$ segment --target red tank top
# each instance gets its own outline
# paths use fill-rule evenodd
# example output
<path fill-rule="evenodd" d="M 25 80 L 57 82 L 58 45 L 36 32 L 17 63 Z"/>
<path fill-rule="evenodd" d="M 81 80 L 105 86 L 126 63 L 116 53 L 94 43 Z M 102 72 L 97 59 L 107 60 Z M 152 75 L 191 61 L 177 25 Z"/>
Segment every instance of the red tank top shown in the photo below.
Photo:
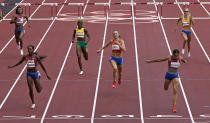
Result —
<path fill-rule="evenodd" d="M 27 64 L 27 68 L 33 68 L 37 67 L 37 59 L 35 54 L 34 54 L 31 56 L 27 55 L 26 58 Z"/>
<path fill-rule="evenodd" d="M 121 53 L 122 51 L 121 47 L 117 44 L 113 42 L 112 45 L 112 52 L 117 52 Z M 118 41 L 120 44 L 120 39 Z"/>
<path fill-rule="evenodd" d="M 168 65 L 169 69 L 177 70 L 180 66 L 180 58 L 179 56 L 176 60 L 172 55 L 169 61 L 168 60 Z"/>

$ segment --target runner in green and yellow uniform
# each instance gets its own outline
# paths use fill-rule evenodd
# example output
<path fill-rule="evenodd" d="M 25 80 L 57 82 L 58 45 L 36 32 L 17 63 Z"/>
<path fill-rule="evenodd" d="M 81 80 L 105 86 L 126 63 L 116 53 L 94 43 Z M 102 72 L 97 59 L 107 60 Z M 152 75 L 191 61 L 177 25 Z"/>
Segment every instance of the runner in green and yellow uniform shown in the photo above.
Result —
<path fill-rule="evenodd" d="M 83 71 L 81 60 L 81 55 L 83 52 L 83 55 L 86 61 L 87 59 L 88 61 L 88 54 L 87 45 L 90 39 L 90 36 L 87 30 L 87 28 L 86 30 L 83 26 L 83 20 L 79 19 L 77 22 L 77 28 L 75 29 L 74 30 L 72 41 L 73 44 L 76 36 L 77 37 L 76 50 L 77 55 L 78 59 L 78 63 L 80 68 L 80 74 L 81 74 L 85 73 Z M 86 35 L 88 38 L 87 42 L 86 40 Z"/>

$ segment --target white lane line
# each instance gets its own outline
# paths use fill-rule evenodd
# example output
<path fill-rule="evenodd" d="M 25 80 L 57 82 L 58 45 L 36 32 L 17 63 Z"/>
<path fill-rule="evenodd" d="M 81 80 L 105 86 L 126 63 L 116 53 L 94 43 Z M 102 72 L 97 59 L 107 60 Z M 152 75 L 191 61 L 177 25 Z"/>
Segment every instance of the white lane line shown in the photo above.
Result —
<path fill-rule="evenodd" d="M 0 53 L 1 55 L 2 53 L 11 42 L 15 37 L 15 35 L 13 35 L 13 36 L 1 50 Z M 29 18 L 30 19 L 38 10 L 41 6 L 40 4 L 36 9 L 31 15 Z M 43 2 L 41 3 L 43 3 L 47 0 L 43 0 Z M 23 26 L 26 26 L 24 25 L 28 22 L 25 22 Z"/>
<path fill-rule="evenodd" d="M 208 61 L 209 63 L 210 61 L 210 59 L 204 48 L 199 39 L 193 28 L 193 26 L 191 29 L 193 33 L 199 44 L 206 57 Z M 182 13 L 183 15 L 184 13 L 180 5 L 179 5 L 177 0 L 175 0 L 179 8 Z"/>
<path fill-rule="evenodd" d="M 0 110 L 1 110 L 4 104 L 8 98 L 14 88 L 19 80 L 23 73 L 26 68 L 26 64 L 20 73 L 12 86 L 9 91 L 0 105 Z M 36 47 L 35 51 L 37 51 L 37 50 L 41 44 L 48 33 L 54 23 L 56 19 L 54 19 L 51 23 L 50 25 L 43 36 L 39 43 Z M 61 8 L 58 13 L 57 16 L 59 14 L 62 8 Z"/>
<path fill-rule="evenodd" d="M 144 123 L 143 109 L 142 100 L 141 84 L 140 78 L 139 65 L 138 57 L 139 59 L 138 52 L 136 35 L 135 20 L 134 9 L 134 5 L 132 4 L 132 13 L 133 27 L 134 38 L 135 50 L 136 59 L 137 73 L 138 87 L 139 91 L 138 89 L 139 93 L 139 100 L 140 108 L 141 118 L 141 122 Z M 132 2 L 133 4 L 133 0 L 131 0 L 131 4 Z"/>
<path fill-rule="evenodd" d="M 4 20 L 4 18 L 6 18 L 13 10 L 14 12 L 14 8 L 15 10 L 18 5 L 17 5 L 5 15 L 1 21 L 0 19 L 0 22 Z M 21 3 L 25 0 L 21 0 L 21 2 L 19 3 Z M 1 6 L 4 7 L 6 6 Z"/>
<path fill-rule="evenodd" d="M 63 63 L 58 76 L 57 78 L 54 86 L 49 99 L 43 114 L 41 119 L 40 123 L 43 123 L 48 110 L 53 97 L 55 93 L 55 91 L 56 89 L 61 76 L 67 60 L 72 46 L 72 42 L 71 42 L 68 50 Z M 86 4 L 85 7 L 84 11 L 83 9 L 83 15 L 85 12 L 86 8 L 88 4 Z M 62 5 L 61 9 L 65 6 L 63 5 Z M 69 0 L 66 0 L 65 3 L 68 1 Z M 88 2 L 87 3 L 90 1 L 88 0 L 87 0 Z M 60 12 L 57 14 L 58 15 Z"/>
<path fill-rule="evenodd" d="M 210 14 L 208 10 L 206 9 L 204 5 L 200 3 L 200 4 L 202 7 L 206 12 L 210 17 Z M 200 2 L 200 0 L 196 0 L 199 2 Z"/>
<path fill-rule="evenodd" d="M 46 107 L 41 119 L 40 123 L 43 123 L 48 110 L 53 97 L 56 89 L 59 81 L 62 73 L 67 60 L 72 46 L 72 42 L 71 42 L 69 47 L 65 58 L 63 64 L 61 68 L 58 76 L 52 91 L 49 99 Z"/>
<path fill-rule="evenodd" d="M 195 122 L 193 118 L 191 110 L 186 96 L 182 83 L 180 78 L 179 77 L 179 82 L 182 92 L 184 98 L 188 111 L 190 118 L 192 122 L 192 123 L 196 123 Z M 166 40 L 167 46 L 170 53 L 171 56 L 172 54 L 171 49 L 166 35 L 165 30 L 163 26 L 161 18 L 159 13 L 158 12 L 158 17 L 160 22 L 163 33 Z M 157 12 L 157 5 L 155 5 L 155 8 Z M 155 2 L 155 0 L 152 1 Z"/>
<path fill-rule="evenodd" d="M 100 61 L 98 73 L 97 80 L 95 93 L 93 106 L 91 118 L 91 123 L 94 123 L 95 113 L 97 99 L 99 84 L 101 72 L 101 68 L 102 66 L 103 56 L 104 50 L 102 50 L 100 58 Z M 108 13 L 106 13 L 106 20 L 104 34 L 102 47 L 103 45 L 104 47 L 105 43 L 107 30 L 109 17 Z M 112 0 L 109 0 L 109 6 L 111 2 L 111 1 Z"/>

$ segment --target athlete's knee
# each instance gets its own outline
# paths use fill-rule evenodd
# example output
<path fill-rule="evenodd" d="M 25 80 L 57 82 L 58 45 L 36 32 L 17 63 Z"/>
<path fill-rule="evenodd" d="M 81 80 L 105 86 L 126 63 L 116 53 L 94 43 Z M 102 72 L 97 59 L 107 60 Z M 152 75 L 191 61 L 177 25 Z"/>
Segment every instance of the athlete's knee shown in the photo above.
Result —
<path fill-rule="evenodd" d="M 176 88 L 173 89 L 173 94 L 177 94 L 178 93 L 178 89 Z"/>
<path fill-rule="evenodd" d="M 77 55 L 78 60 L 80 61 L 81 60 L 81 56 L 79 55 Z"/>
<path fill-rule="evenodd" d="M 88 54 L 87 54 L 85 55 L 84 56 L 85 60 L 88 60 Z"/>
<path fill-rule="evenodd" d="M 117 72 L 118 71 L 117 67 L 115 67 L 113 68 L 114 72 Z"/>
<path fill-rule="evenodd" d="M 164 90 L 167 91 L 169 87 L 169 85 L 168 84 L 164 84 Z"/>
<path fill-rule="evenodd" d="M 42 87 L 41 87 L 36 90 L 38 91 L 36 92 L 41 93 L 42 89 Z"/>
<path fill-rule="evenodd" d="M 167 91 L 168 90 L 168 86 L 164 85 L 164 90 Z"/>

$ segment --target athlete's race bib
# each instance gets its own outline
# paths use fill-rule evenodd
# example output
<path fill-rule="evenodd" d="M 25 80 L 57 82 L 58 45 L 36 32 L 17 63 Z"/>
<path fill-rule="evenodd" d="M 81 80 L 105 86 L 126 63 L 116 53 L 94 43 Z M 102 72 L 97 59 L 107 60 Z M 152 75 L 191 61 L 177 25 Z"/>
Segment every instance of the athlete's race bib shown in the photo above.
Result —
<path fill-rule="evenodd" d="M 34 68 L 35 66 L 34 60 L 28 60 L 27 63 L 27 67 L 30 68 Z"/>
<path fill-rule="evenodd" d="M 179 68 L 180 67 L 180 63 L 178 62 L 171 62 L 171 67 L 174 68 Z"/>
<path fill-rule="evenodd" d="M 120 46 L 118 45 L 112 45 L 112 50 L 120 50 Z"/>

